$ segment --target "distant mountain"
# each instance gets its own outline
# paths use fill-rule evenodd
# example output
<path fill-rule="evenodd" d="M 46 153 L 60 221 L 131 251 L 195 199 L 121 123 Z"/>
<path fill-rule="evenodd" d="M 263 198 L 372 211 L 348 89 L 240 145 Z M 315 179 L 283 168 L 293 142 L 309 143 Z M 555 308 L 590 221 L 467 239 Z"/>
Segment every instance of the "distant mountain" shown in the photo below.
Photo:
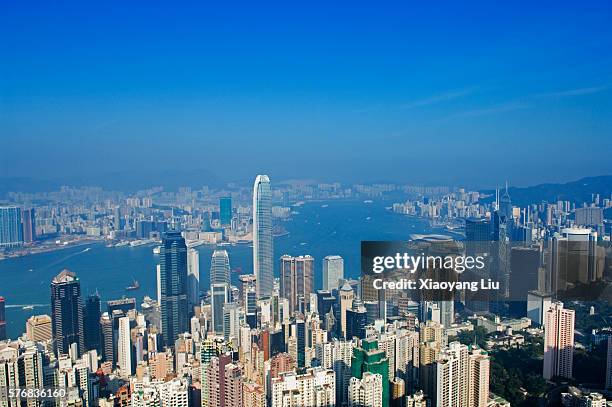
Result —
<path fill-rule="evenodd" d="M 50 179 L 26 178 L 27 177 L 0 178 L 0 198 L 5 197 L 8 192 L 46 192 L 56 190 L 62 185 L 77 186 L 98 186 L 108 190 L 131 192 L 156 186 L 162 186 L 167 190 L 175 190 L 183 186 L 190 186 L 198 189 L 205 185 L 212 187 L 222 187 L 225 183 L 215 174 L 206 170 L 172 170 L 153 173 L 127 172 L 118 172 L 93 176 L 74 176 Z"/>
<path fill-rule="evenodd" d="M 560 200 L 565 200 L 581 204 L 584 202 L 591 202 L 593 193 L 600 193 L 600 199 L 610 198 L 612 193 L 612 175 L 605 175 L 603 176 L 588 177 L 562 184 L 547 183 L 523 188 L 513 187 L 509 187 L 509 193 L 513 204 L 518 205 L 526 205 L 532 203 L 538 203 L 542 201 L 553 202 Z M 486 201 L 493 201 L 495 197 L 495 190 L 487 190 L 481 192 L 492 195 Z"/>

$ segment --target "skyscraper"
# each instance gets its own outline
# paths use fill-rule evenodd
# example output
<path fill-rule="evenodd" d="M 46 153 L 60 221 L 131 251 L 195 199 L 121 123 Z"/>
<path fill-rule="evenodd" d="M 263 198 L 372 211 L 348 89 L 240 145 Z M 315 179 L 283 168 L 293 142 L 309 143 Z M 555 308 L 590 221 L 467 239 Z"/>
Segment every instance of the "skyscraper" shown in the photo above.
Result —
<path fill-rule="evenodd" d="M 258 175 L 255 180 L 253 194 L 253 259 L 254 273 L 256 277 L 257 291 L 258 298 L 267 297 L 271 296 L 273 287 L 273 247 L 272 226 L 271 203 L 272 197 L 269 177 L 266 175 Z"/>
<path fill-rule="evenodd" d="M 344 278 L 344 266 L 343 257 L 336 255 L 326 256 L 323 260 L 323 289 L 326 290 L 331 291 L 339 287 L 340 280 Z"/>
<path fill-rule="evenodd" d="M 231 196 L 220 197 L 220 221 L 222 226 L 227 226 L 231 225 L 232 215 L 232 201 Z"/>
<path fill-rule="evenodd" d="M 36 238 L 36 231 L 35 212 L 35 208 L 30 208 L 22 211 L 22 220 L 23 242 L 28 243 L 33 242 Z"/>
<path fill-rule="evenodd" d="M 287 255 L 282 255 L 280 265 L 280 296 L 289 300 L 290 314 L 297 310 L 306 313 L 310 300 L 310 295 L 313 291 L 314 285 L 314 261 L 313 257 L 308 255 L 304 256 L 294 257 Z"/>
<path fill-rule="evenodd" d="M 210 277 L 210 284 L 229 284 L 230 280 L 230 265 L 229 258 L 228 254 L 226 250 L 214 250 L 212 256 L 211 262 Z"/>
<path fill-rule="evenodd" d="M 55 343 L 55 349 L 58 354 L 67 354 L 72 344 L 77 344 L 77 354 L 82 354 L 84 350 L 83 317 L 83 306 L 81 298 L 81 289 L 79 280 L 74 273 L 65 268 L 52 280 L 51 287 L 51 305 L 53 329 L 53 339 Z"/>
<path fill-rule="evenodd" d="M 223 333 L 224 319 L 224 308 L 225 304 L 229 302 L 229 288 L 227 283 L 216 283 L 211 285 L 211 297 L 212 319 L 212 324 L 213 332 L 220 334 Z"/>
<path fill-rule="evenodd" d="M 353 355 L 351 361 L 351 371 L 352 377 L 362 379 L 365 372 L 382 375 L 382 407 L 389 407 L 389 360 L 386 356 L 385 351 L 378 349 L 378 342 L 374 339 L 365 339 L 360 341 L 360 346 L 353 349 Z"/>
<path fill-rule="evenodd" d="M 22 244 L 23 242 L 23 237 L 22 222 L 21 218 L 22 214 L 20 208 L 16 206 L 0 206 L 0 247 L 10 247 Z"/>
<path fill-rule="evenodd" d="M 51 318 L 47 315 L 33 315 L 27 320 L 26 325 L 26 334 L 27 338 L 31 341 L 38 342 L 44 342 L 52 340 L 52 323 Z"/>
<path fill-rule="evenodd" d="M 180 333 L 187 332 L 189 328 L 188 285 L 187 258 L 187 248 L 184 239 L 178 231 L 169 231 L 164 234 L 160 251 L 160 286 L 161 304 L 160 302 L 162 325 L 162 334 L 165 346 L 170 346 L 174 343 Z"/>
<path fill-rule="evenodd" d="M 132 373 L 131 343 L 130 322 L 129 317 L 126 316 L 119 318 L 118 343 L 117 348 L 117 363 L 120 369 L 121 377 L 129 378 Z"/>
<path fill-rule="evenodd" d="M 574 310 L 565 309 L 563 303 L 556 302 L 551 304 L 549 309 L 544 313 L 544 357 L 543 376 L 547 381 L 554 377 L 572 378 L 573 362 L 575 314 Z"/>
<path fill-rule="evenodd" d="M 100 342 L 100 323 L 101 313 L 100 298 L 97 293 L 87 297 L 84 309 L 84 342 L 86 351 L 95 349 L 99 352 L 101 351 Z"/>
<path fill-rule="evenodd" d="M 6 327 L 6 320 L 5 305 L 5 301 L 4 297 L 0 296 L 0 341 L 5 339 L 7 338 Z"/>
<path fill-rule="evenodd" d="M 114 366 L 115 362 L 114 350 L 113 335 L 113 325 L 112 320 L 109 314 L 106 312 L 102 314 L 99 323 L 100 323 L 101 341 L 102 353 L 102 357 L 104 361 L 109 362 Z"/>
<path fill-rule="evenodd" d="M 352 308 L 353 305 L 354 293 L 352 288 L 346 281 L 339 292 L 340 298 L 340 329 L 342 337 L 346 337 L 347 330 L 346 327 L 346 311 Z"/>
<path fill-rule="evenodd" d="M 188 282 L 189 304 L 189 308 L 190 312 L 193 312 L 193 308 L 199 305 L 199 285 L 200 281 L 199 262 L 199 253 L 197 249 L 191 248 L 188 251 L 187 261 L 188 271 Z"/>

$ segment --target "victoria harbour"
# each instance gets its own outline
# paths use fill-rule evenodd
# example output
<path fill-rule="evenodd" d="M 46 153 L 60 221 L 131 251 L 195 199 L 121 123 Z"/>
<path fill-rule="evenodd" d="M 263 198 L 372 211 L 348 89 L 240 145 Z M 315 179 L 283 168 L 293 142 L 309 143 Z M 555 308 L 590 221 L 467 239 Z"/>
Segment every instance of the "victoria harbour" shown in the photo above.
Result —
<path fill-rule="evenodd" d="M 29 316 L 49 312 L 49 285 L 52 278 L 63 269 L 67 268 L 78 273 L 84 294 L 98 292 L 103 301 L 125 297 L 136 297 L 139 302 L 146 296 L 154 298 L 156 294 L 155 268 L 159 258 L 152 251 L 153 245 L 114 247 L 107 247 L 102 242 L 0 261 L 0 274 L 3 282 L 0 292 L 7 300 L 7 332 L 9 337 L 17 337 L 22 331 Z M 365 203 L 361 201 L 330 201 L 326 202 L 310 202 L 296 208 L 290 220 L 282 223 L 289 233 L 274 239 L 274 255 L 277 259 L 284 254 L 296 255 L 309 254 L 315 258 L 315 286 L 319 287 L 321 283 L 321 261 L 325 255 L 338 254 L 344 258 L 347 277 L 355 278 L 359 276 L 360 240 L 395 240 L 408 239 L 411 233 L 432 232 L 427 220 L 395 214 L 385 208 L 385 202 Z M 252 247 L 246 244 L 223 247 L 229 252 L 231 268 L 241 272 L 231 274 L 234 284 L 239 274 L 252 272 Z M 208 276 L 213 246 L 199 246 L 200 258 L 201 290 L 208 286 Z M 125 289 L 135 278 L 141 284 L 137 291 L 129 291 Z M 275 274 L 279 265 L 275 261 Z"/>

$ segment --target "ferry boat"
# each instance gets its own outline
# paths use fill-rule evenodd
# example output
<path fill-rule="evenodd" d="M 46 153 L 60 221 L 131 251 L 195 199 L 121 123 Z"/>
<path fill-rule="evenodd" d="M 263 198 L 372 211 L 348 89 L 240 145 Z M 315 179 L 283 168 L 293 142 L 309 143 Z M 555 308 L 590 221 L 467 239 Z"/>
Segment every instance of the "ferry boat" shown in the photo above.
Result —
<path fill-rule="evenodd" d="M 154 255 L 158 255 L 160 254 L 161 246 L 155 246 L 153 249 L 153 253 Z"/>

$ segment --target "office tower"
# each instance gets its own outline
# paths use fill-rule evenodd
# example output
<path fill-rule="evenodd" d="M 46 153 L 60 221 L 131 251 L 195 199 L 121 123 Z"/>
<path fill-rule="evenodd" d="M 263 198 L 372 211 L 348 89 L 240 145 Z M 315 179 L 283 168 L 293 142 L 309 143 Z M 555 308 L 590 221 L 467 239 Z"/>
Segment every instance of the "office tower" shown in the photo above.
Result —
<path fill-rule="evenodd" d="M 532 322 L 538 326 L 542 326 L 544 323 L 544 319 L 545 313 L 549 308 L 552 302 L 552 296 L 550 293 L 546 293 L 538 291 L 530 291 L 527 295 L 527 316 Z"/>
<path fill-rule="evenodd" d="M 286 372 L 271 380 L 272 394 L 272 407 L 313 406 L 336 406 L 335 387 L 335 375 L 333 371 L 320 368 L 312 368 L 307 370 L 305 374 L 297 374 L 293 372 Z"/>
<path fill-rule="evenodd" d="M 549 272 L 552 291 L 562 296 L 563 291 L 582 285 L 601 280 L 603 276 L 603 266 L 604 248 L 597 245 L 597 233 L 587 228 L 563 228 L 560 235 L 553 236 L 549 242 L 550 252 Z"/>
<path fill-rule="evenodd" d="M 367 316 L 367 312 L 365 307 L 360 300 L 354 300 L 352 308 L 345 311 L 346 319 L 346 339 L 358 338 L 359 339 L 364 339 L 366 335 Z"/>
<path fill-rule="evenodd" d="M 238 303 L 231 302 L 224 304 L 223 309 L 223 328 L 222 330 L 225 341 L 229 341 L 232 337 L 236 342 L 239 338 L 240 318 L 240 308 Z"/>
<path fill-rule="evenodd" d="M 372 407 L 382 407 L 383 405 L 382 395 L 383 389 L 383 378 L 380 374 L 376 374 L 365 372 L 360 379 L 353 377 L 350 380 L 348 391 L 348 407 L 361 407 L 365 406 Z"/>
<path fill-rule="evenodd" d="M 88 296 L 85 302 L 84 313 L 84 342 L 86 351 L 95 349 L 99 352 L 101 351 L 100 342 L 101 335 L 100 332 L 101 304 L 99 295 L 97 293 Z"/>
<path fill-rule="evenodd" d="M 344 262 L 342 257 L 337 255 L 326 256 L 323 260 L 323 289 L 326 290 L 331 291 L 338 288 L 341 280 L 344 279 Z"/>
<path fill-rule="evenodd" d="M 115 362 L 114 350 L 113 333 L 113 323 L 109 313 L 105 312 L 101 316 L 99 323 L 100 323 L 101 340 L 102 358 L 104 361 L 109 362 L 114 366 Z"/>
<path fill-rule="evenodd" d="M 575 314 L 574 310 L 565 309 L 563 303 L 556 302 L 551 304 L 549 309 L 544 313 L 544 360 L 543 375 L 546 380 L 550 380 L 554 377 L 572 378 L 574 337 Z"/>
<path fill-rule="evenodd" d="M 339 290 L 340 302 L 340 324 L 341 336 L 346 339 L 346 311 L 352 308 L 354 296 L 354 293 L 352 288 L 346 281 Z"/>
<path fill-rule="evenodd" d="M 189 304 L 189 309 L 191 313 L 195 307 L 200 305 L 199 296 L 200 275 L 199 268 L 199 253 L 197 249 L 189 248 L 187 254 L 188 282 Z"/>
<path fill-rule="evenodd" d="M 26 335 L 28 340 L 36 342 L 46 342 L 52 340 L 52 321 L 50 316 L 46 315 L 34 315 L 29 318 L 26 323 Z"/>
<path fill-rule="evenodd" d="M 35 210 L 34 208 L 30 208 L 22 210 L 22 220 L 23 242 L 28 243 L 33 242 L 36 238 L 36 231 Z"/>
<path fill-rule="evenodd" d="M 612 387 L 612 335 L 611 335 L 607 337 L 607 343 L 606 376 L 606 380 L 605 385 L 606 389 L 611 389 Z"/>
<path fill-rule="evenodd" d="M 378 348 L 378 343 L 375 339 L 369 338 L 360 341 L 360 346 L 353 349 L 353 355 L 351 361 L 351 372 L 352 376 L 362 380 L 363 374 L 367 372 L 382 375 L 382 407 L 389 407 L 389 361 L 384 352 Z"/>
<path fill-rule="evenodd" d="M 232 219 L 232 201 L 231 196 L 220 197 L 220 221 L 222 226 L 230 226 Z"/>
<path fill-rule="evenodd" d="M 298 369 L 299 368 L 305 367 L 306 363 L 305 362 L 306 335 L 306 325 L 304 321 L 298 318 L 292 325 L 292 335 L 296 340 L 297 356 L 296 360 Z"/>
<path fill-rule="evenodd" d="M 258 298 L 267 297 L 272 295 L 274 277 L 273 270 L 273 249 L 272 226 L 271 204 L 272 196 L 269 177 L 266 175 L 258 175 L 254 183 L 253 200 L 253 259 L 254 273 L 256 277 L 257 291 Z"/>
<path fill-rule="evenodd" d="M 230 265 L 229 258 L 228 254 L 226 250 L 214 250 L 212 256 L 211 262 L 210 277 L 210 284 L 230 284 Z"/>
<path fill-rule="evenodd" d="M 23 242 L 22 223 L 21 216 L 22 218 L 21 208 L 14 206 L 0 206 L 0 247 L 10 247 L 22 244 Z"/>
<path fill-rule="evenodd" d="M 223 311 L 225 304 L 229 302 L 229 288 L 227 283 L 216 283 L 211 285 L 211 297 L 212 319 L 212 324 L 213 332 L 220 334 L 223 333 L 224 316 Z"/>
<path fill-rule="evenodd" d="M 440 407 L 468 406 L 469 388 L 469 364 L 468 347 L 457 342 L 453 342 L 441 352 L 438 359 L 435 363 L 435 392 L 432 392 L 433 404 Z"/>
<path fill-rule="evenodd" d="M 468 401 L 467 407 L 486 407 L 488 402 L 489 392 L 490 359 L 486 352 L 479 349 L 473 349 L 469 356 Z"/>
<path fill-rule="evenodd" d="M 0 341 L 7 339 L 6 322 L 5 300 L 4 297 L 0 296 Z"/>
<path fill-rule="evenodd" d="M 121 373 L 121 377 L 128 378 L 132 373 L 131 343 L 130 322 L 130 318 L 126 316 L 119 318 L 118 340 L 117 351 L 117 364 Z"/>
<path fill-rule="evenodd" d="M 161 302 L 160 306 L 161 312 L 163 341 L 166 346 L 172 346 L 179 334 L 188 331 L 190 314 L 188 304 L 187 248 L 184 239 L 178 231 L 170 231 L 164 234 L 160 251 L 160 268 Z"/>
<path fill-rule="evenodd" d="M 83 305 L 81 299 L 81 292 L 80 282 L 75 273 L 65 269 L 52 279 L 51 288 L 51 305 L 53 329 L 53 338 L 57 354 L 67 354 L 72 344 L 76 344 L 78 356 L 84 352 L 83 313 Z"/>
<path fill-rule="evenodd" d="M 520 246 L 518 247 L 513 247 L 510 252 L 510 280 L 509 284 L 510 303 L 509 310 L 512 317 L 523 317 L 527 315 L 527 292 L 538 289 L 538 281 L 541 262 L 541 254 L 539 246 L 525 247 Z"/>
<path fill-rule="evenodd" d="M 310 300 L 310 295 L 313 291 L 314 283 L 314 258 L 308 255 L 304 256 L 294 257 L 287 255 L 283 255 L 280 260 L 280 296 L 289 300 L 289 310 L 292 315 L 294 311 L 307 312 Z"/>
<path fill-rule="evenodd" d="M 471 256 L 486 254 L 490 252 L 491 228 L 487 218 L 467 218 L 465 227 L 466 235 L 465 243 L 466 251 L 466 255 Z"/>

